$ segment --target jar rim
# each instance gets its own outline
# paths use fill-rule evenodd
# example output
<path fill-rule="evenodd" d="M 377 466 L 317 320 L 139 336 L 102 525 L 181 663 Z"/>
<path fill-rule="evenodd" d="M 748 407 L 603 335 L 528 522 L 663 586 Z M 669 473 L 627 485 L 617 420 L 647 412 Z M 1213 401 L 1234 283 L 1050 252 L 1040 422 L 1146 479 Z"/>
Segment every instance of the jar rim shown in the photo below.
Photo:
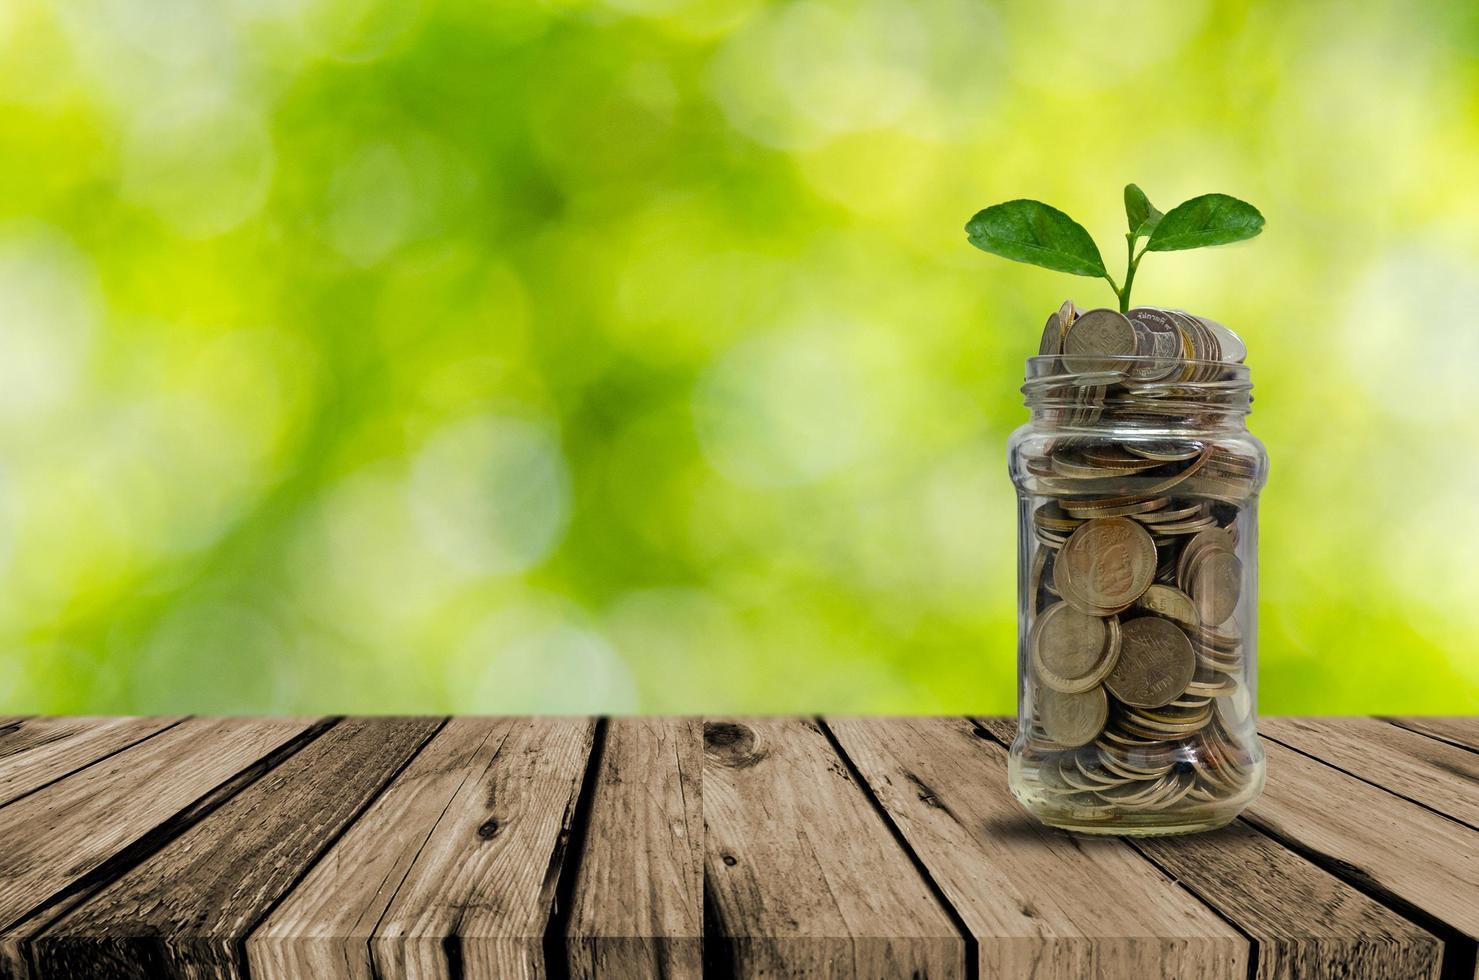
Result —
<path fill-rule="evenodd" d="M 1149 355 L 1111 355 L 1089 354 L 1067 355 L 1030 355 L 1025 361 L 1027 377 L 1033 377 L 1035 368 L 1053 369 L 1059 366 L 1068 358 L 1092 362 L 1107 362 L 1129 366 L 1154 364 L 1181 365 L 1196 368 L 1215 369 L 1220 373 L 1224 372 L 1243 377 L 1251 377 L 1251 370 L 1246 363 L 1217 360 Z M 1094 373 L 1122 373 L 1111 371 L 1088 372 L 1068 371 L 1056 372 L 1066 375 Z"/>
<path fill-rule="evenodd" d="M 1251 408 L 1251 370 L 1243 363 L 1143 355 L 1077 355 L 1037 355 L 1028 358 L 1022 392 L 1030 410 L 1067 410 L 1070 416 L 1085 408 L 1100 409 L 1107 418 L 1169 417 L 1198 422 L 1209 417 L 1246 415 Z"/>

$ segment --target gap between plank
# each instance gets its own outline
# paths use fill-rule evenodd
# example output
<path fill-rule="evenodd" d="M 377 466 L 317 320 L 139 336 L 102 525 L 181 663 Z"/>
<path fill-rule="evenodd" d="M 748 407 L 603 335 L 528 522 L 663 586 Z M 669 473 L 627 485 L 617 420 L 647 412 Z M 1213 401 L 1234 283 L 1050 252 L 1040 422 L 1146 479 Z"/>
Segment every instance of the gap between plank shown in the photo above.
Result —
<path fill-rule="evenodd" d="M 333 727 L 342 719 L 336 716 L 322 719 L 203 794 L 194 801 L 103 861 L 96 867 L 40 903 L 8 926 L 9 931 L 39 921 L 35 928 L 29 928 L 24 945 L 31 948 L 33 939 L 123 875 L 152 856 L 246 788 Z M 39 976 L 39 964 L 32 962 L 32 971 Z"/>
<path fill-rule="evenodd" d="M 965 980 L 979 980 L 980 960 L 979 942 L 959 912 L 948 899 L 943 890 L 887 811 L 829 726 L 824 717 L 818 716 L 816 720 L 819 728 L 849 772 L 850 776 L 894 838 L 915 869 L 962 936 L 965 949 Z"/>
<path fill-rule="evenodd" d="M 1256 980 L 1262 954 L 1261 945 L 1256 937 L 1251 934 L 1214 904 L 1183 883 L 1178 876 L 1172 873 L 1138 846 L 1134 838 L 1127 835 L 1118 837 L 1132 851 L 1149 864 L 1167 880 L 1244 938 L 1248 945 L 1247 980 Z M 999 737 L 976 716 L 968 718 L 974 724 L 977 737 L 990 740 L 1010 752 L 1011 746 Z M 1071 837 L 1076 836 L 1066 831 L 1061 831 Z"/>
<path fill-rule="evenodd" d="M 52 785 L 109 759 L 118 754 L 166 732 L 189 720 L 193 716 L 184 716 L 176 721 L 117 748 L 26 791 L 0 805 L 0 809 L 10 806 Z"/>
<path fill-rule="evenodd" d="M 702 976 L 714 980 L 737 980 L 738 970 L 732 941 L 728 941 L 729 933 L 722 920 L 718 903 L 712 898 L 710 880 L 706 870 L 703 875 L 702 940 L 701 954 Z"/>
<path fill-rule="evenodd" d="M 1380 720 L 1398 728 L 1475 754 L 1479 754 L 1479 748 L 1427 731 L 1414 728 L 1404 724 L 1396 718 L 1385 716 L 1375 716 Z"/>
<path fill-rule="evenodd" d="M 557 842 L 556 853 L 561 863 L 542 942 L 546 975 L 551 980 L 568 980 L 570 975 L 568 942 L 566 936 L 573 909 L 574 892 L 589 840 L 591 809 L 605 753 L 608 718 L 603 716 L 596 720 L 592 736 L 592 744 L 572 813 L 568 836 L 560 854 L 561 845 Z"/>
<path fill-rule="evenodd" d="M 246 946 L 248 939 L 267 919 L 299 886 L 312 870 L 390 787 L 451 720 L 444 716 L 438 724 L 355 811 L 344 823 L 304 865 L 293 880 L 233 941 L 242 980 L 251 980 L 248 954 Z"/>
<path fill-rule="evenodd" d="M 1439 810 L 1432 806 L 1346 769 L 1329 761 L 1282 740 L 1260 732 L 1259 736 L 1303 756 L 1398 798 L 1418 806 L 1439 816 L 1472 830 L 1479 831 L 1479 827 Z"/>
<path fill-rule="evenodd" d="M 1142 848 L 1133 837 L 1123 838 L 1132 849 L 1178 887 L 1189 894 L 1221 920 L 1243 937 L 1249 944 L 1247 968 L 1247 980 L 1257 980 L 1262 954 L 1261 944 L 1257 938 L 1246 930 L 1237 922 L 1183 883 L 1178 876 L 1165 867 Z"/>
<path fill-rule="evenodd" d="M 1324 853 L 1280 832 L 1250 816 L 1245 812 L 1238 820 L 1330 874 L 1390 910 L 1437 937 L 1443 944 L 1439 980 L 1474 980 L 1479 943 L 1453 926 L 1388 890 L 1369 877 L 1364 870 L 1341 859 Z"/>
<path fill-rule="evenodd" d="M 447 967 L 448 980 L 464 980 L 465 974 L 465 969 L 460 938 L 457 934 L 453 934 L 443 938 L 442 945 Z"/>
<path fill-rule="evenodd" d="M 511 727 L 504 730 L 487 764 L 481 773 L 473 771 L 470 765 L 467 775 L 447 797 L 447 801 L 436 820 L 431 823 L 413 858 L 404 867 L 401 878 L 397 882 L 366 938 L 366 960 L 372 980 L 382 980 L 376 956 L 376 940 L 386 916 L 394 906 L 402 888 L 440 824 L 469 780 L 476 780 L 493 769 L 511 732 Z M 461 969 L 461 947 L 454 937 L 450 946 L 444 943 L 444 951 L 447 955 L 450 969 L 453 955 L 457 957 L 457 968 Z M 491 731 L 468 758 L 474 759 L 492 737 Z M 388 873 L 381 885 L 382 890 L 389 879 Z"/>

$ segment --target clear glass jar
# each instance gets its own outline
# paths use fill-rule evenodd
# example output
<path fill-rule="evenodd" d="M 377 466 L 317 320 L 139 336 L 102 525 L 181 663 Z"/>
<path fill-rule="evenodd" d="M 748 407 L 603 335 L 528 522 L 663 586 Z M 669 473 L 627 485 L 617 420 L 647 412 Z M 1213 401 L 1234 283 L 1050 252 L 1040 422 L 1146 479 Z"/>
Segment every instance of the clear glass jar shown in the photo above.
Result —
<path fill-rule="evenodd" d="M 1009 463 L 1019 502 L 1019 726 L 1010 756 L 1010 788 L 1024 807 L 1045 824 L 1080 832 L 1141 835 L 1176 834 L 1210 829 L 1227 823 L 1258 795 L 1264 780 L 1264 757 L 1255 732 L 1257 499 L 1267 474 L 1267 453 L 1245 425 L 1251 399 L 1250 373 L 1244 364 L 1148 357 L 1041 356 L 1029 358 L 1023 391 L 1032 417 L 1009 440 Z"/>

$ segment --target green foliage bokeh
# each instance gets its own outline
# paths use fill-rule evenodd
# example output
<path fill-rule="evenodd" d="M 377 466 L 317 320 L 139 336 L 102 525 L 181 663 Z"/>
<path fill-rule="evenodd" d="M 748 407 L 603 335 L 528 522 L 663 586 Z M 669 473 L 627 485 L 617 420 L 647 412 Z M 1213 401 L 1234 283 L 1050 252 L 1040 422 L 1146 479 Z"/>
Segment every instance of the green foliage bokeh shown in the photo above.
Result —
<path fill-rule="evenodd" d="M 996 261 L 965 244 L 963 220 L 989 202 L 1028 196 L 1062 205 L 1117 256 L 1123 184 L 1136 180 L 1160 207 L 1214 189 L 1257 203 L 1270 223 L 1255 243 L 1147 261 L 1135 297 L 1211 314 L 1246 337 L 1257 388 L 1252 426 L 1273 457 L 1262 513 L 1260 699 L 1264 712 L 1472 711 L 1479 707 L 1479 565 L 1475 560 L 1479 377 L 1479 21 L 1471 4 L 841 0 L 52 0 L 11 0 L 0 12 L 0 708 L 18 712 L 478 711 L 1010 711 L 1015 693 L 1014 503 L 1003 460 L 1006 435 L 1025 418 L 1017 388 L 1045 315 L 1069 295 L 1085 306 L 1111 302 L 1106 285 Z"/>

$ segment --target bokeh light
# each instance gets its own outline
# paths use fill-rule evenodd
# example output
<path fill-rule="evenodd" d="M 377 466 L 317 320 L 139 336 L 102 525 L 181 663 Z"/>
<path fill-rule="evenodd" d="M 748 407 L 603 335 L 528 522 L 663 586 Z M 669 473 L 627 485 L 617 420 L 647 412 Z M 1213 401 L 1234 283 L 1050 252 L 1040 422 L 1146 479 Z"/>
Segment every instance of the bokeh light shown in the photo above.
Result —
<path fill-rule="evenodd" d="M 1479 564 L 1472 559 L 1479 477 L 1479 182 L 1479 17 L 1457 2 L 1268 5 L 1227 0 L 1087 5 L 1069 0 L 641 0 L 10 0 L 0 8 L 0 607 L 0 711 L 117 712 L 1009 711 L 1015 698 L 1015 502 L 1005 471 L 1005 438 L 1025 417 L 1017 387 L 1047 310 L 1108 301 L 1105 285 L 1000 262 L 967 247 L 960 226 L 981 205 L 1038 196 L 1079 217 L 1117 262 L 1121 185 L 1136 180 L 1161 207 L 1212 189 L 1256 202 L 1268 231 L 1248 246 L 1150 257 L 1136 282 L 1140 299 L 1211 314 L 1246 337 L 1257 391 L 1253 426 L 1274 463 L 1262 510 L 1261 708 L 1277 713 L 1479 710 Z"/>

